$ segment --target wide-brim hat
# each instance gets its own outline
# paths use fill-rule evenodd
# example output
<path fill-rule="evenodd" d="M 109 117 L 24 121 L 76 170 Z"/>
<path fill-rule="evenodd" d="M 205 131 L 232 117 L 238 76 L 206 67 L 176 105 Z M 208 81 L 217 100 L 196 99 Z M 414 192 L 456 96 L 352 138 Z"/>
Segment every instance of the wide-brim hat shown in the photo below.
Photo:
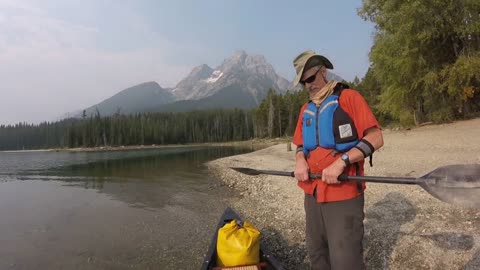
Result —
<path fill-rule="evenodd" d="M 333 69 L 332 63 L 325 57 L 321 55 L 316 54 L 314 50 L 308 50 L 301 53 L 293 60 L 293 64 L 296 71 L 296 76 L 293 83 L 295 87 L 300 81 L 304 70 L 307 70 L 312 67 L 320 65 L 325 67 L 328 69 Z"/>

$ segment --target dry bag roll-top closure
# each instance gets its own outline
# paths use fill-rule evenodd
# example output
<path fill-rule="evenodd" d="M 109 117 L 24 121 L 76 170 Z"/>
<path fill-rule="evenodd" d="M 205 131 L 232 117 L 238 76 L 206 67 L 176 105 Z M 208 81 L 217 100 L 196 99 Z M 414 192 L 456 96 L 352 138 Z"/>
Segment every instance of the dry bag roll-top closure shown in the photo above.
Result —
<path fill-rule="evenodd" d="M 303 123 L 302 129 L 303 139 L 303 149 L 304 153 L 308 158 L 308 153 L 319 146 L 326 149 L 332 149 L 338 152 L 345 152 L 359 143 L 358 134 L 352 119 L 348 115 L 339 105 L 339 98 L 342 90 L 348 86 L 339 83 L 335 88 L 334 92 L 328 97 L 318 106 L 314 103 L 310 101 L 305 110 L 302 117 Z"/>

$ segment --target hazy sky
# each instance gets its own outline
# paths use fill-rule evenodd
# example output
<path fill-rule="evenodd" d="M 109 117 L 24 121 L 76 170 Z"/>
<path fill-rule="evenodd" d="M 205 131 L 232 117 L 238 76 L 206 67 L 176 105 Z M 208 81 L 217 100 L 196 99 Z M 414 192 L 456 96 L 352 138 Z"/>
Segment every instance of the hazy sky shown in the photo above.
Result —
<path fill-rule="evenodd" d="M 335 66 L 334 72 L 348 80 L 353 80 L 354 76 L 363 77 L 369 65 L 368 54 L 372 43 L 373 25 L 358 17 L 357 10 L 361 5 L 361 0 L 324 1 L 234 0 L 73 0 L 0 0 L 0 124 L 10 124 L 25 121 L 31 123 L 56 120 L 65 113 L 82 109 L 95 104 L 126 88 L 147 81 L 156 81 L 163 87 L 172 87 L 188 74 L 193 67 L 205 63 L 214 68 L 239 49 L 251 54 L 262 54 L 271 63 L 279 74 L 291 81 L 294 76 L 292 60 L 297 54 L 306 49 L 313 49 L 329 58 Z"/>

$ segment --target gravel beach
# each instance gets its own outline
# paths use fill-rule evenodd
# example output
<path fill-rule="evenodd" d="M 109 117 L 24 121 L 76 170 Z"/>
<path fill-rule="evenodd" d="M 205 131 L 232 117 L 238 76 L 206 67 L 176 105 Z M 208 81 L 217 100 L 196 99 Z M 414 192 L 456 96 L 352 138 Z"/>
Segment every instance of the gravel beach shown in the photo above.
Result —
<path fill-rule="evenodd" d="M 480 209 L 469 209 L 445 203 L 433 197 L 417 185 L 402 185 L 367 183 L 365 214 L 365 261 L 368 269 L 480 269 Z M 294 151 L 287 151 L 287 144 L 279 144 L 247 154 L 219 159 L 207 164 L 213 177 L 240 193 L 239 199 L 232 201 L 232 207 L 261 230 L 264 243 L 284 265 L 286 269 L 309 269 L 305 243 L 305 218 L 303 206 L 303 193 L 292 178 L 266 175 L 249 176 L 233 171 L 229 167 L 247 167 L 258 169 L 290 171 L 294 170 Z M 480 163 L 480 118 L 447 124 L 426 126 L 408 130 L 384 130 L 385 146 L 374 154 L 373 167 L 366 164 L 366 175 L 379 176 L 397 176 L 420 177 L 438 167 L 453 164 L 465 164 Z"/>

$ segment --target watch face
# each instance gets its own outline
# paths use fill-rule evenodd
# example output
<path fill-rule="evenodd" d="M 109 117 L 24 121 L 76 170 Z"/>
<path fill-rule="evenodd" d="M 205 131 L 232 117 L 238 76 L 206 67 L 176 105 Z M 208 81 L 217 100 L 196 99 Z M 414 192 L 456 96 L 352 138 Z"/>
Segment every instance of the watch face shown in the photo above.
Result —
<path fill-rule="evenodd" d="M 347 155 L 346 153 L 341 156 L 342 161 L 344 161 L 347 167 L 348 166 L 351 164 L 349 158 L 348 153 Z"/>

